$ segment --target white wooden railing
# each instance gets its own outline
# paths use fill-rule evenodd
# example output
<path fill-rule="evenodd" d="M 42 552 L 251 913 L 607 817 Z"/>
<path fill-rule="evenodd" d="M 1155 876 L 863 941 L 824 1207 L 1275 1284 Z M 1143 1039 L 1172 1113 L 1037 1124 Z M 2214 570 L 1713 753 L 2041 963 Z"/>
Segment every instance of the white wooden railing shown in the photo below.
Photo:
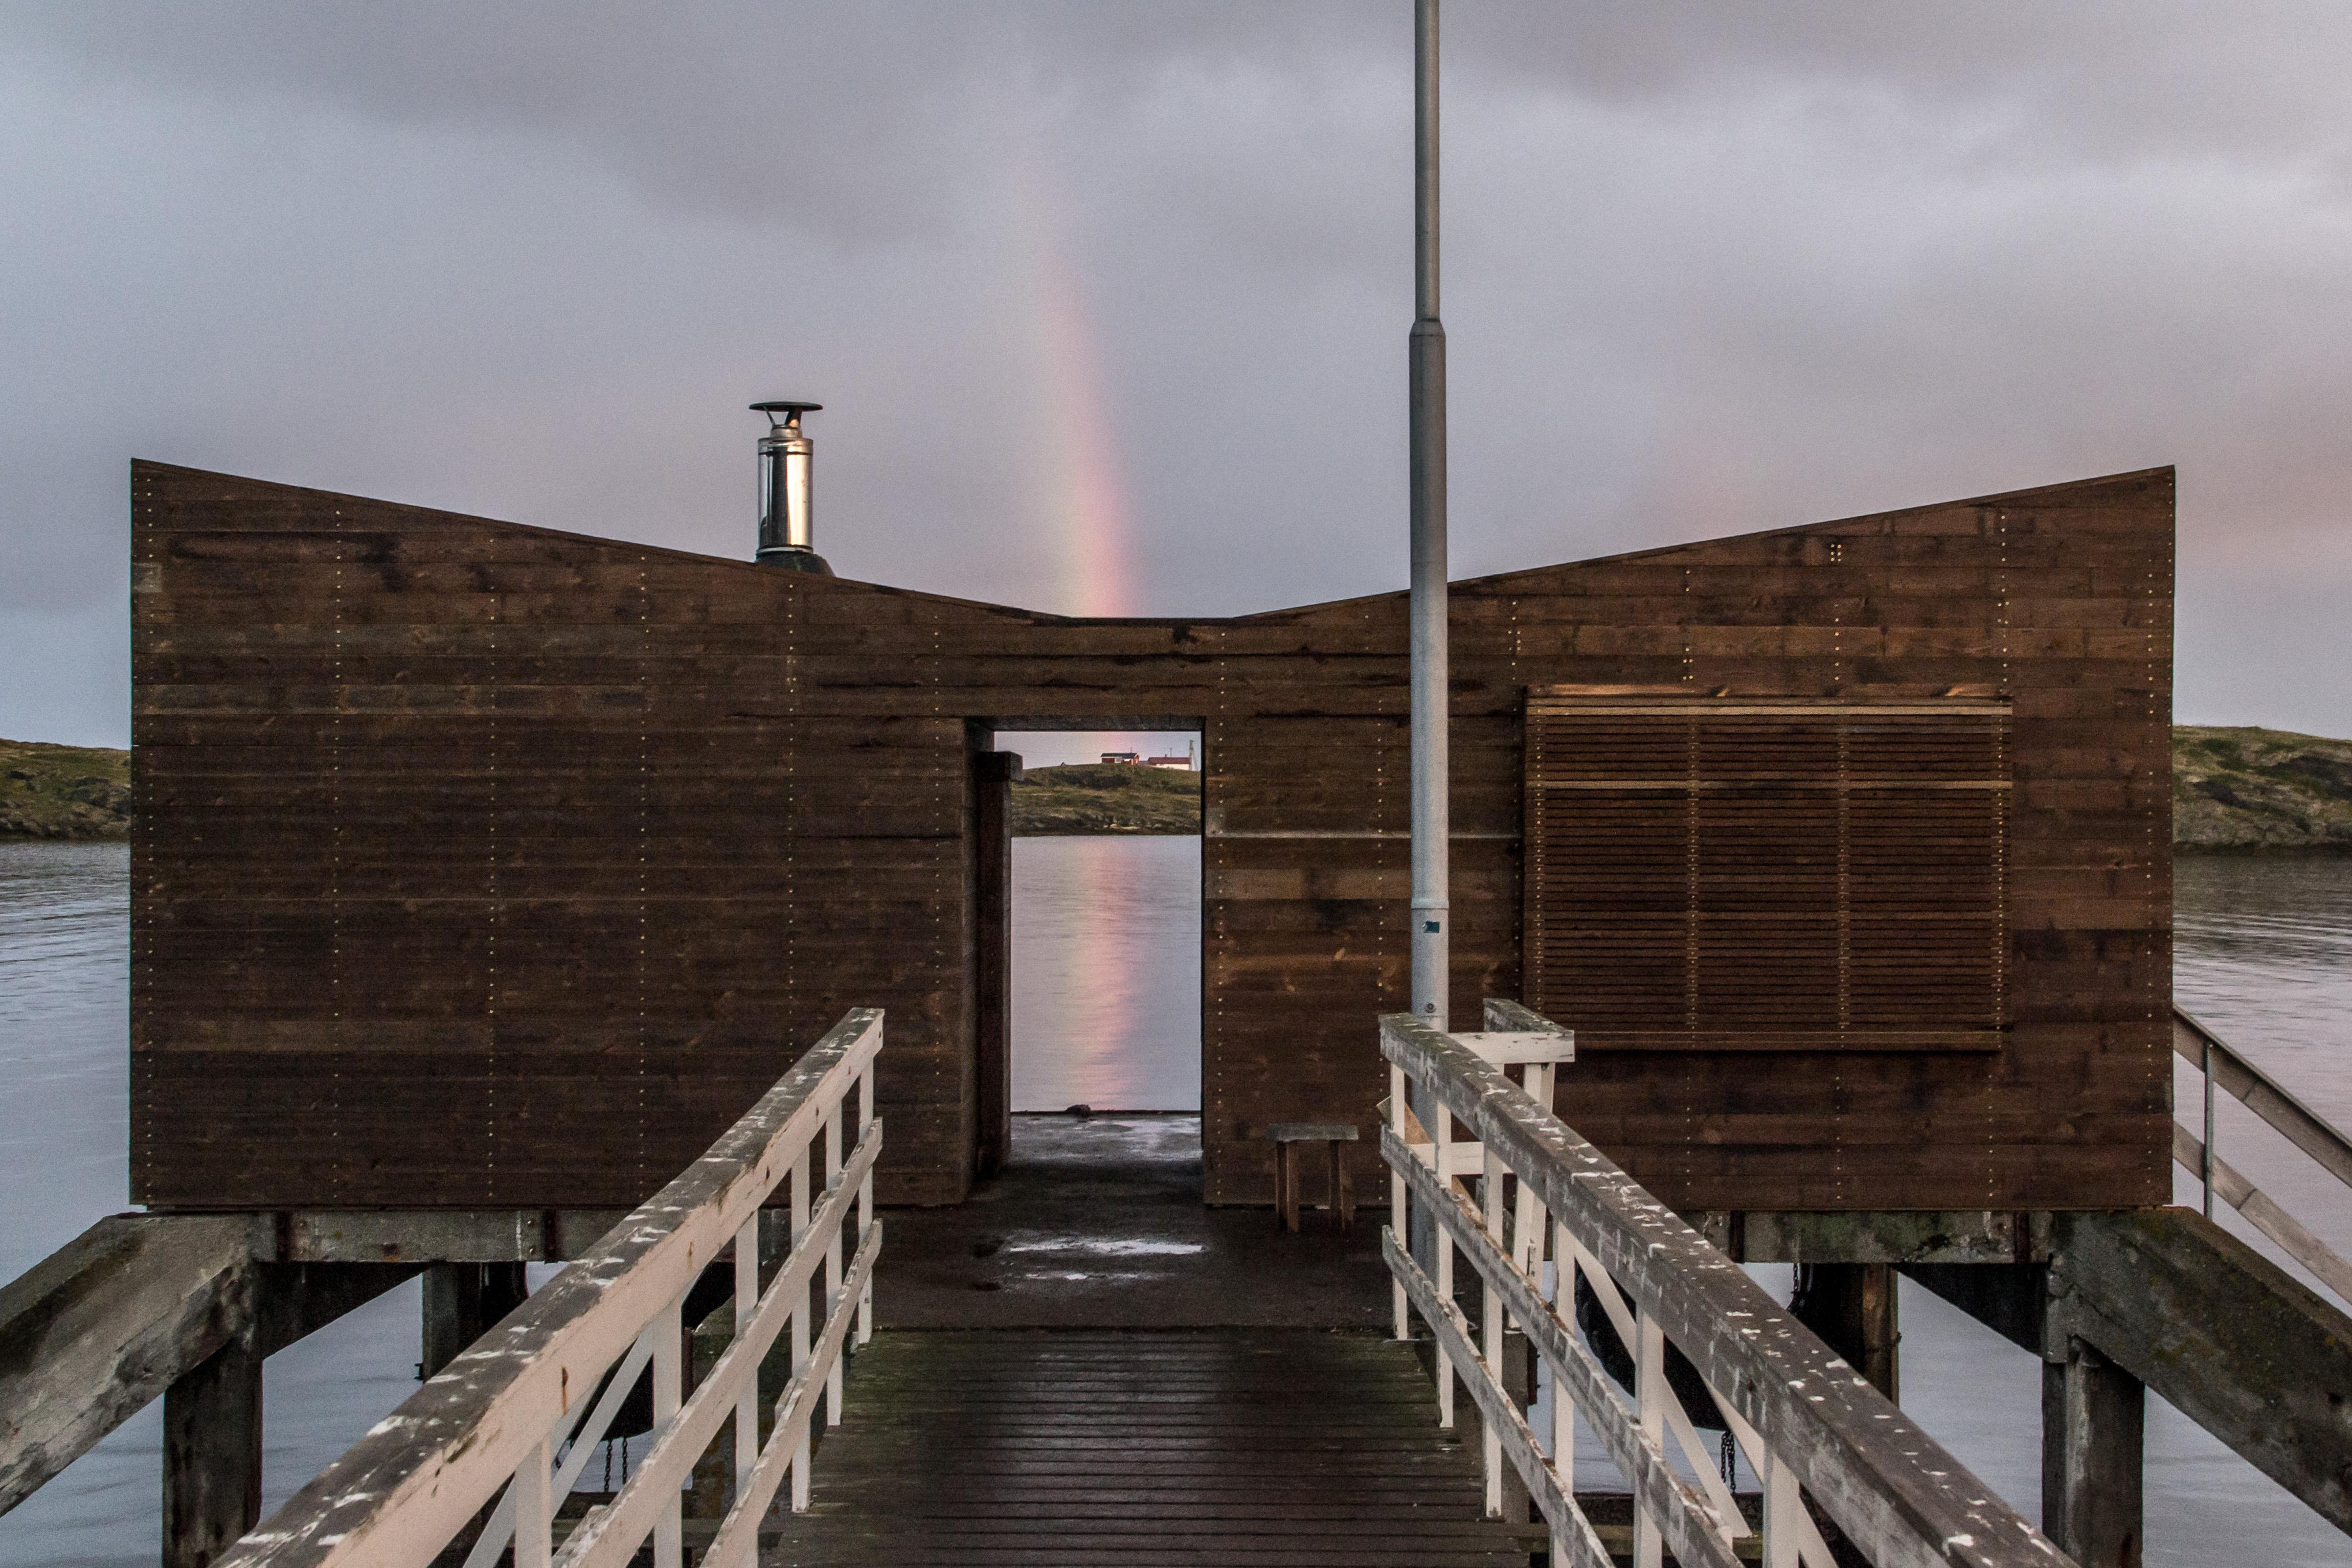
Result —
<path fill-rule="evenodd" d="M 2212 1218 L 2216 1197 L 2232 1207 L 2347 1302 L 2352 1302 L 2352 1264 L 2218 1155 L 2217 1091 L 2226 1091 L 2347 1187 L 2352 1187 L 2352 1141 L 2187 1013 L 2176 1009 L 2171 1024 L 2175 1052 L 2199 1069 L 2203 1076 L 2202 1137 L 2176 1121 L 2173 1129 L 2175 1160 L 2200 1178 L 2205 1218 Z"/>
<path fill-rule="evenodd" d="M 884 1037 L 880 1009 L 854 1009 L 700 1158 L 430 1381 L 222 1559 L 241 1568 L 336 1564 L 424 1568 L 493 1500 L 498 1504 L 467 1560 L 471 1568 L 496 1563 L 511 1543 L 515 1568 L 621 1568 L 650 1540 L 656 1568 L 678 1568 L 682 1558 L 681 1486 L 732 1417 L 733 1496 L 701 1563 L 740 1568 L 756 1562 L 758 1527 L 788 1473 L 793 1509 L 807 1507 L 813 1416 L 822 1390 L 829 1425 L 842 1419 L 842 1355 L 853 1332 L 860 1343 L 871 1334 L 871 1278 L 882 1235 L 873 1215 L 872 1176 L 883 1133 L 873 1113 L 873 1068 Z M 610 1501 L 593 1507 L 560 1544 L 554 1538 L 555 1511 L 648 1364 L 655 1425 L 648 1451 Z M 731 1243 L 735 1286 L 734 1338 L 690 1396 L 681 1399 L 687 1291 Z M 788 1186 L 791 1248 L 762 1289 L 759 1241 L 761 1208 Z M 764 1444 L 760 1437 L 759 1365 L 787 1330 L 792 1364 Z M 592 1409 L 589 1397 L 618 1363 Z M 845 1268 L 845 1235 L 856 1243 Z"/>
<path fill-rule="evenodd" d="M 2046 1568 L 2066 1562 L 2049 1542 L 1724 1256 L 1550 1112 L 1552 1064 L 1571 1057 L 1568 1033 L 1513 1003 L 1488 1002 L 1486 1033 L 1446 1035 L 1405 1014 L 1381 1019 L 1381 1051 L 1392 1066 L 1383 1154 L 1392 1171 L 1392 1223 L 1381 1239 L 1396 1287 L 1399 1338 L 1417 1314 L 1435 1339 L 1440 1422 L 1452 1424 L 1456 1371 L 1483 1416 L 1489 1513 L 1500 1513 L 1504 1462 L 1514 1468 L 1551 1532 L 1555 1568 L 1611 1568 L 1612 1559 L 1574 1497 L 1574 1417 L 1581 1415 L 1633 1491 L 1634 1568 L 1657 1568 L 1666 1549 L 1686 1568 L 1737 1568 L 1738 1538 L 1754 1533 L 1666 1381 L 1669 1341 L 1693 1363 L 1761 1484 L 1761 1562 L 1769 1568 L 1834 1568 L 1830 1552 L 1802 1498 L 1807 1491 L 1869 1561 L 1882 1568 L 1967 1564 Z M 1525 1334 L 1550 1384 L 1551 1431 L 1540 1440 L 1500 1373 L 1507 1324 Z M 1630 1398 L 1612 1381 L 1573 1327 L 1576 1277 L 1597 1295 L 1636 1369 Z M 1452 1288 L 1457 1251 L 1479 1277 L 1481 1325 L 1475 1333 Z M 1435 1279 L 1415 1260 L 1408 1240 L 1415 1215 L 1432 1220 Z M 1534 1079 L 1535 1096 L 1504 1071 L 1515 1063 Z M 1411 1109 L 1416 1101 L 1433 1112 L 1427 1133 Z M 1687 1466 L 1670 1462 L 1669 1437 Z"/>

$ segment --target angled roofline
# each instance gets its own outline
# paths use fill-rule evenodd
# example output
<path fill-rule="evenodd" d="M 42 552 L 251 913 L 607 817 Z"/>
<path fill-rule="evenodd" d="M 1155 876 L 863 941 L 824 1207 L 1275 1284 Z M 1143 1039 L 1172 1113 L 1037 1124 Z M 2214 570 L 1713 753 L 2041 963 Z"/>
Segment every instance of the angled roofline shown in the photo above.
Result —
<path fill-rule="evenodd" d="M 1453 590 L 1475 591 L 1536 572 L 1633 562 L 1678 553 L 1699 546 L 1732 544 L 1842 528 L 1866 522 L 1887 521 L 1958 507 L 2017 505 L 2058 492 L 2176 476 L 2176 465 L 2165 465 L 1994 493 L 1655 546 L 1595 557 L 1533 564 L 1451 581 Z M 813 591 L 860 590 L 1022 619 L 1032 624 L 1169 627 L 1258 622 L 1404 598 L 1405 588 L 1225 616 L 1072 616 L 851 578 L 803 576 L 800 584 Z M 455 523 L 482 526 L 538 537 L 647 552 L 663 559 L 703 566 L 734 566 L 753 573 L 772 571 L 750 559 L 714 556 L 628 539 L 519 523 L 427 507 L 134 457 L 131 468 L 169 472 L 375 506 L 394 506 L 446 518 Z"/>

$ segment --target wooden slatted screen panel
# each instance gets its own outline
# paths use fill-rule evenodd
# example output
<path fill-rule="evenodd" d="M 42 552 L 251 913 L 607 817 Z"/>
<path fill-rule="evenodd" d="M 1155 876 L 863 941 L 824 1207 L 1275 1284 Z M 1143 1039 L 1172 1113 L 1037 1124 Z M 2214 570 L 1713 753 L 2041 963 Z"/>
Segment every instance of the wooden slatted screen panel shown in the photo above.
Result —
<path fill-rule="evenodd" d="M 1576 1030 L 1580 1049 L 1979 1051 L 1999 1049 L 2004 1015 L 2006 831 L 2010 793 L 2007 703 L 1958 698 L 1875 704 L 1616 694 L 1555 688 L 1529 692 L 1526 734 L 1525 975 L 1530 1005 Z"/>

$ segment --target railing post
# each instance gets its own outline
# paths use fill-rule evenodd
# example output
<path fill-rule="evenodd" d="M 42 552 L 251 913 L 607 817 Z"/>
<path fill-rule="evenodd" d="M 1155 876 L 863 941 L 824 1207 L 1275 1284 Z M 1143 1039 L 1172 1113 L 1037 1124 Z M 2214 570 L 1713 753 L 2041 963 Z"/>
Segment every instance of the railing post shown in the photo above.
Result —
<path fill-rule="evenodd" d="M 1440 1193 L 1450 1193 L 1449 1153 L 1453 1136 L 1453 1115 L 1441 1102 L 1433 1105 L 1433 1148 Z M 1454 1368 L 1449 1354 L 1441 1347 L 1435 1351 L 1440 1429 L 1452 1430 L 1455 1426 L 1455 1397 Z M 1442 1303 L 1451 1303 L 1454 1299 L 1454 1249 L 1449 1233 L 1443 1225 L 1432 1225 L 1435 1249 L 1437 1293 Z"/>
<path fill-rule="evenodd" d="M 553 1511 L 551 1494 L 551 1455 L 548 1440 L 543 1437 L 518 1469 L 512 1482 L 515 1518 L 513 1568 L 548 1568 L 551 1554 L 551 1523 Z"/>
<path fill-rule="evenodd" d="M 1636 1317 L 1636 1410 L 1641 1431 L 1663 1449 L 1666 1420 L 1666 1400 L 1673 1396 L 1665 1377 L 1664 1338 L 1662 1327 L 1643 1309 Z M 1637 1502 L 1633 1521 L 1633 1568 L 1662 1568 L 1662 1539 L 1657 1521 Z"/>
<path fill-rule="evenodd" d="M 1556 1365 L 1549 1367 L 1552 1383 L 1552 1461 L 1563 1495 L 1574 1496 L 1575 1408 L 1562 1368 Z M 1576 1267 L 1572 1237 L 1565 1221 L 1556 1221 L 1552 1224 L 1555 1290 L 1559 1313 L 1564 1322 L 1574 1322 Z"/>
<path fill-rule="evenodd" d="M 2202 1212 L 2207 1220 L 2212 1220 L 2214 1206 L 2214 1171 L 2217 1159 L 2215 1133 L 2216 1102 L 2212 1040 L 2209 1037 L 2203 1041 L 2202 1059 L 2203 1088 L 2203 1150 L 2201 1157 Z"/>
<path fill-rule="evenodd" d="M 1498 1291 L 1481 1268 L 1481 1323 L 1486 1375 L 1502 1385 L 1505 1315 Z M 1482 1196 L 1487 1233 L 1498 1252 L 1503 1249 L 1505 1167 L 1499 1154 L 1490 1144 L 1485 1150 Z M 1486 1493 L 1485 1507 L 1488 1518 L 1500 1518 L 1502 1511 L 1502 1449 L 1498 1425 L 1491 1419 L 1482 1421 Z"/>
<path fill-rule="evenodd" d="M 870 1061 L 857 1075 L 859 1142 L 863 1142 L 874 1118 L 873 1065 Z M 856 1342 L 861 1347 L 870 1341 L 873 1327 L 872 1286 L 870 1280 L 861 1287 Z M 873 1221 L 873 1177 L 870 1170 L 861 1178 L 858 1209 L 859 1241 L 862 1246 Z"/>
<path fill-rule="evenodd" d="M 1391 1228 L 1401 1245 L 1410 1247 L 1411 1227 L 1411 1203 L 1408 1186 L 1401 1171 L 1391 1169 Z M 1400 1141 L 1404 1141 L 1407 1109 L 1406 1078 L 1402 1066 L 1390 1065 L 1390 1126 Z M 1402 1342 L 1411 1339 L 1407 1293 L 1402 1281 L 1391 1275 L 1395 1340 Z"/>
<path fill-rule="evenodd" d="M 759 1296 L 759 1214 L 756 1209 L 737 1233 L 735 1243 L 735 1332 L 739 1339 L 746 1334 L 756 1313 Z M 738 1394 L 734 1417 L 734 1488 L 739 1496 L 756 1463 L 760 1444 L 759 1420 L 760 1395 L 758 1371 L 755 1365 Z"/>
<path fill-rule="evenodd" d="M 1530 1184 L 1520 1182 L 1515 1221 L 1517 1228 L 1513 1255 L 1520 1260 L 1521 1271 L 1532 1277 L 1539 1273 L 1547 1227 L 1542 1223 L 1537 1194 Z M 1552 1088 L 1554 1067 L 1549 1063 L 1529 1063 L 1523 1066 L 1524 1086 L 1530 1097 L 1546 1112 L 1552 1110 Z"/>
<path fill-rule="evenodd" d="M 681 1291 L 663 1310 L 656 1322 L 652 1372 L 652 1412 L 656 1439 L 677 1416 L 682 1402 L 682 1365 L 684 1348 L 682 1312 L 686 1291 Z M 653 1538 L 655 1568 L 682 1568 L 682 1497 L 673 1495 L 665 1501 L 657 1519 Z"/>
<path fill-rule="evenodd" d="M 1768 1450 L 1764 1456 L 1766 1474 L 1760 1478 L 1762 1485 L 1761 1568 L 1800 1568 L 1800 1527 L 1795 1517 L 1803 1511 L 1799 1483 L 1795 1471 L 1776 1454 Z"/>
<path fill-rule="evenodd" d="M 811 1208 L 811 1150 L 805 1142 L 796 1150 L 792 1172 L 791 1248 L 797 1251 L 809 1227 Z M 808 1287 L 802 1286 L 793 1303 L 791 1317 L 791 1366 L 793 1378 L 803 1377 L 812 1362 Z M 791 1465 L 791 1509 L 796 1512 L 806 1511 L 809 1505 L 811 1441 L 804 1426 Z"/>
<path fill-rule="evenodd" d="M 824 1120 L 824 1190 L 830 1195 L 838 1185 L 842 1166 L 843 1121 L 848 1107 L 845 1095 L 834 1103 Z M 832 1228 L 827 1242 L 824 1295 L 824 1308 L 822 1321 L 829 1322 L 837 1305 L 842 1284 L 844 1260 L 842 1227 L 838 1222 Z M 828 1366 L 826 1396 L 826 1426 L 838 1426 L 842 1419 L 844 1358 L 835 1355 Z"/>

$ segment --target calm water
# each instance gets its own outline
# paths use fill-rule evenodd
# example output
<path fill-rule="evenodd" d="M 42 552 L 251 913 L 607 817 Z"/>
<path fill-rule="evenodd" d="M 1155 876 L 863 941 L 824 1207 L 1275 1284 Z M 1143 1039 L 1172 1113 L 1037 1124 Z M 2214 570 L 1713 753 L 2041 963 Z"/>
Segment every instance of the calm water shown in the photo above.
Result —
<path fill-rule="evenodd" d="M 2176 862 L 2176 1002 L 2338 1126 L 2352 1126 L 2352 859 L 2184 856 Z M 2238 1563 L 2290 1565 L 2352 1563 L 2352 1543 L 2161 1400 L 2150 1396 L 2147 1417 L 2147 1563 L 2174 1565 Z M 1902 1293 L 1905 1406 L 1985 1480 L 2033 1517 L 2039 1516 L 2039 1380 L 2035 1360 L 1907 1281 Z M 2218 1140 L 2222 1155 L 2340 1250 L 2352 1246 L 2352 1206 L 2344 1188 L 2223 1093 Z M 2222 1204 L 2221 1222 L 2316 1289 L 2315 1282 Z M 2185 1112 L 2202 1106 L 2200 1075 L 2179 1065 L 2174 1103 Z M 2176 1167 L 2175 1201 L 2198 1204 L 2197 1184 Z"/>
<path fill-rule="evenodd" d="M 1056 1111 L 1074 1103 L 1126 1110 L 1198 1110 L 1201 1105 L 1201 840 L 1194 836 L 1021 838 L 1013 841 L 1013 1095 L 1015 1111 Z"/>
<path fill-rule="evenodd" d="M 0 1110 L 0 1277 L 13 1278 L 99 1218 L 126 1206 L 128 860 L 126 846 L 0 843 L 0 1076 L 9 1087 Z M 265 1507 L 275 1506 L 414 1389 L 421 1310 L 418 1287 L 411 1282 L 270 1360 L 266 1367 Z M 160 1401 L 130 1421 L 0 1522 L 0 1564 L 145 1565 L 160 1555 Z"/>
<path fill-rule="evenodd" d="M 127 854 L 121 846 L 0 845 L 0 1064 L 11 1091 L 0 1103 L 0 1269 L 10 1278 L 124 1201 Z M 1015 841 L 1015 1104 L 1193 1109 L 1200 1104 L 1199 840 L 1141 837 Z M 2179 866 L 2177 984 L 2180 1002 L 2339 1125 L 2352 1119 L 2352 861 L 2199 859 Z M 2039 1511 L 2039 1378 L 2035 1360 L 1906 1284 L 1903 1300 L 1906 1404 L 1928 1429 L 2030 1516 Z M 2347 1541 L 2158 1401 L 2150 1401 L 2148 1464 L 2149 1564 L 2352 1563 Z M 412 1284 L 271 1360 L 268 1372 L 268 1501 L 272 1507 L 414 1388 L 419 1305 Z M 157 1554 L 159 1415 L 152 1406 L 16 1512 L 0 1518 L 0 1563 L 150 1564 Z M 2224 1099 L 2221 1152 L 2331 1240 L 2352 1251 L 2352 1207 L 2292 1150 Z M 2200 1103 L 2197 1074 L 2178 1074 L 2179 1104 Z M 1756 1270 L 1785 1296 L 1787 1270 Z"/>

